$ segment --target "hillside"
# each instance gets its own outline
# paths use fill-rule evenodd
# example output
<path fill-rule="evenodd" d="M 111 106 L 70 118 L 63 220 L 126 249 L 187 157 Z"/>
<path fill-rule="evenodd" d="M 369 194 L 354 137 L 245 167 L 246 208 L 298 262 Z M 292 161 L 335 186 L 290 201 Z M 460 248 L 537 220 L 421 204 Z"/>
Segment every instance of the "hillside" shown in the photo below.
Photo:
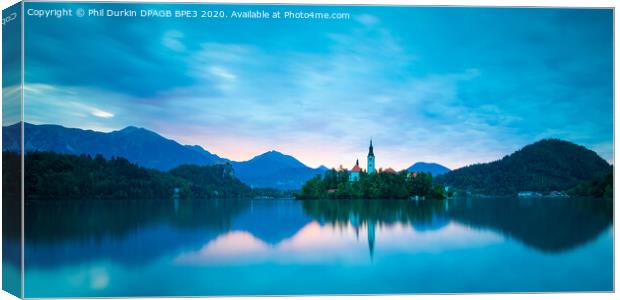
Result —
<path fill-rule="evenodd" d="M 144 168 L 130 162 L 123 158 L 113 158 L 108 160 L 99 155 L 93 157 L 86 155 L 77 156 L 68 154 L 59 154 L 51 152 L 30 152 L 25 155 L 25 194 L 27 200 L 67 200 L 74 199 L 78 200 L 99 199 L 170 199 L 174 194 L 175 189 L 179 189 L 178 196 L 182 198 L 193 198 L 197 199 L 214 198 L 229 198 L 250 195 L 251 189 L 229 174 L 225 165 L 205 166 L 194 166 L 184 165 L 167 172 Z M 3 152 L 3 159 L 10 161 L 18 156 L 15 152 Z"/>
<path fill-rule="evenodd" d="M 445 185 L 475 193 L 490 195 L 514 195 L 520 191 L 530 191 L 547 192 L 556 190 L 561 191 L 569 189 L 582 182 L 587 181 L 610 172 L 612 168 L 608 163 L 594 152 L 584 147 L 569 142 L 556 139 L 545 139 L 525 147 L 497 161 L 473 165 L 461 168 L 436 177 L 436 183 Z"/>
<path fill-rule="evenodd" d="M 169 171 L 168 174 L 185 180 L 190 183 L 188 190 L 183 192 L 181 196 L 188 196 L 199 199 L 208 198 L 232 198 L 250 195 L 251 189 L 233 176 L 229 166 L 227 165 L 204 166 L 186 165 L 182 165 Z"/>

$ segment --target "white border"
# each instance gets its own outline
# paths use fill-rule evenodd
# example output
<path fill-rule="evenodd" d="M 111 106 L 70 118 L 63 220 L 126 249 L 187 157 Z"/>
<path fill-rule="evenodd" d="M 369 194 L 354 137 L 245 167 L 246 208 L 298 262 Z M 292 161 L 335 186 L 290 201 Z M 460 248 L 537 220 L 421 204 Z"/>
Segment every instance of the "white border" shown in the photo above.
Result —
<path fill-rule="evenodd" d="M 179 3 L 252 3 L 266 4 L 270 3 L 279 4 L 342 4 L 346 5 L 357 4 L 380 5 L 409 5 L 432 6 L 487 6 L 534 7 L 617 7 L 617 1 L 613 0 L 509 0 L 441 0 L 437 1 L 429 0 L 301 0 L 236 0 L 232 1 L 162 0 L 131 0 L 126 2 L 143 3 L 156 2 Z M 504 299 L 599 299 L 615 299 L 615 293 L 549 293 L 547 294 L 467 294 L 445 295 L 389 295 L 367 296 L 305 296 L 283 297 L 209 297 L 205 299 L 271 299 L 275 300 L 286 299 L 374 299 L 444 299 L 448 300 L 455 299 L 477 300 Z M 618 162 L 616 155 L 616 146 L 615 133 L 619 126 L 615 120 L 619 108 L 615 105 L 618 94 L 616 87 L 618 83 L 616 60 L 614 59 L 614 162 Z M 618 57 L 618 50 L 617 46 L 619 25 L 614 11 L 614 58 Z M 619 280 L 615 272 L 618 268 L 618 262 L 616 258 L 619 252 L 618 247 L 614 247 L 614 291 L 618 286 Z M 124 1 L 70 0 L 58 1 L 38 0 L 38 2 L 122 2 Z M 614 199 L 617 199 L 620 180 L 614 175 Z M 0 3 L 0 9 L 4 9 L 20 1 L 11 0 Z M 3 291 L 0 294 L 0 300 L 16 298 Z M 614 216 L 618 214 L 618 205 L 614 205 Z M 2 34 L 0 29 L 0 50 L 2 46 Z M 193 299 L 172 297 L 163 299 Z M 139 298 L 146 300 L 163 298 Z M 0 71 L 0 83 L 3 78 Z M 128 298 L 113 298 L 117 299 L 130 299 Z M 614 231 L 614 242 L 616 236 Z"/>

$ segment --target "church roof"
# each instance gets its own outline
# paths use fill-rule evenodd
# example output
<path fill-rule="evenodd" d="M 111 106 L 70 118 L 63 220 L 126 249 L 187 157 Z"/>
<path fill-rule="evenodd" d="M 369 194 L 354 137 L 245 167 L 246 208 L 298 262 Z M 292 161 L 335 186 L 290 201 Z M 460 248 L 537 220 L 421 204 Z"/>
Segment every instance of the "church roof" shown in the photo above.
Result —
<path fill-rule="evenodd" d="M 351 170 L 351 172 L 360 172 L 362 171 L 360 167 L 359 166 L 359 160 L 356 160 L 356 164 L 355 165 Z"/>

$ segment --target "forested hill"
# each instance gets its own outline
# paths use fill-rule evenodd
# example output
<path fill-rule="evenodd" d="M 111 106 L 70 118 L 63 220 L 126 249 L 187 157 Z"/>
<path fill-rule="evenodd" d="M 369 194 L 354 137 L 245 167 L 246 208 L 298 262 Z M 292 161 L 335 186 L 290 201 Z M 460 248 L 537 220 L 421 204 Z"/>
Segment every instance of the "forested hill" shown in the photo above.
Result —
<path fill-rule="evenodd" d="M 497 161 L 473 165 L 454 170 L 445 174 L 437 176 L 436 183 L 442 184 L 477 194 L 494 195 L 514 195 L 521 191 L 536 191 L 540 192 L 563 191 L 571 188 L 582 182 L 587 181 L 610 172 L 612 168 L 609 163 L 592 151 L 582 146 L 566 141 L 555 139 L 545 139 L 525 147 Z"/>
<path fill-rule="evenodd" d="M 27 200 L 58 200 L 81 199 L 168 199 L 173 197 L 174 191 L 178 188 L 178 196 L 182 198 L 230 198 L 248 196 L 253 191 L 233 176 L 226 165 L 202 166 L 183 165 L 166 172 L 141 167 L 123 158 L 115 158 L 107 159 L 100 155 L 93 157 L 86 155 L 77 156 L 68 154 L 59 154 L 51 152 L 33 152 L 25 154 L 25 195 Z M 13 152 L 3 152 L 3 160 L 8 161 L 19 160 L 18 154 Z M 3 183 L 11 185 L 7 178 Z"/>

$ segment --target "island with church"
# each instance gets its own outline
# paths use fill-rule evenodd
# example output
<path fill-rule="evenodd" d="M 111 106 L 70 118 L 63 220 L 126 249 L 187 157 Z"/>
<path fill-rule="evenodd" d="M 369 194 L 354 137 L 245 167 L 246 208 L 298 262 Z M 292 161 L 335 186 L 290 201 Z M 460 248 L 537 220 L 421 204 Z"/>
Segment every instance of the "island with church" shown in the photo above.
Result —
<path fill-rule="evenodd" d="M 317 175 L 306 182 L 295 196 L 298 199 L 443 199 L 448 195 L 445 186 L 433 183 L 433 176 L 429 173 L 420 172 L 396 171 L 390 167 L 383 169 L 376 169 L 374 150 L 371 138 L 367 158 L 367 169 L 361 169 L 358 158 L 351 170 L 341 167 L 327 171 L 322 175 Z"/>

